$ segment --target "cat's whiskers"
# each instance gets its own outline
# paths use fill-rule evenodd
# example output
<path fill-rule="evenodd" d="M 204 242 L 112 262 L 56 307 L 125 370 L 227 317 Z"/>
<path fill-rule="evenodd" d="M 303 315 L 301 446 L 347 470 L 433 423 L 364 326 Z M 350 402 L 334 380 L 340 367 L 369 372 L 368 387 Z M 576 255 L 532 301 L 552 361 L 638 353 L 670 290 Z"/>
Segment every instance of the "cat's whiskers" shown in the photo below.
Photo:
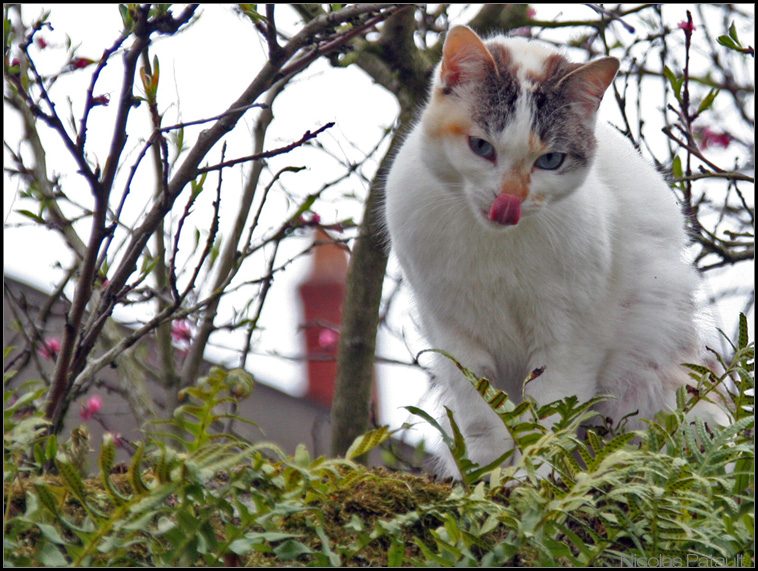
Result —
<path fill-rule="evenodd" d="M 461 194 L 453 193 L 442 193 L 439 198 L 427 206 L 427 214 L 433 214 L 440 218 L 446 218 L 450 214 L 455 214 L 460 208 L 467 208 L 465 197 Z"/>

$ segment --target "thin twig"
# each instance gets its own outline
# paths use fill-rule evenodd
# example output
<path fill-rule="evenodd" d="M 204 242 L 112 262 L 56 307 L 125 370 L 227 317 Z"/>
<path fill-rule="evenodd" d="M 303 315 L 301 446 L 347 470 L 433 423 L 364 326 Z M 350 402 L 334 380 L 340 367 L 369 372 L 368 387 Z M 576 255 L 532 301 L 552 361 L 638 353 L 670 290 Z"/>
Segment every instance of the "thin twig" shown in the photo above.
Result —
<path fill-rule="evenodd" d="M 198 168 L 196 172 L 198 176 L 205 173 L 223 169 L 247 162 L 256 161 L 276 156 L 287 153 L 301 146 L 324 131 L 334 126 L 334 122 L 329 122 L 314 132 L 308 131 L 297 141 L 288 145 L 260 153 L 227 161 L 208 167 Z"/>

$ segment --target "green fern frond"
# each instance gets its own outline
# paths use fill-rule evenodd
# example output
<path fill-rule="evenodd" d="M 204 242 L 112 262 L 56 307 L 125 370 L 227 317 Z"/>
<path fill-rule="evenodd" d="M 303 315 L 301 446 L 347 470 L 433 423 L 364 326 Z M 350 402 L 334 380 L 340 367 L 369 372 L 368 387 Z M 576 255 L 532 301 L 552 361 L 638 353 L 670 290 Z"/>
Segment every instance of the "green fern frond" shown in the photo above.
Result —
<path fill-rule="evenodd" d="M 115 459 L 115 447 L 114 438 L 111 433 L 106 433 L 103 437 L 98 462 L 101 481 L 111 500 L 118 506 L 123 505 L 128 499 L 119 492 L 112 483 L 110 476 Z"/>

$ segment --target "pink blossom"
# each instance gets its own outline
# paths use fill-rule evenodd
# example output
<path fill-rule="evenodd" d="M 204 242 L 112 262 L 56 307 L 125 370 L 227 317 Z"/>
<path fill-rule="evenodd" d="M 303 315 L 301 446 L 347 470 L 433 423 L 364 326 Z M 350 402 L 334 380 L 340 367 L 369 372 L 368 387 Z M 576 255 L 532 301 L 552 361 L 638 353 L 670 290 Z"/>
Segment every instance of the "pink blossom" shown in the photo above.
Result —
<path fill-rule="evenodd" d="M 703 149 L 716 146 L 718 147 L 727 148 L 733 139 L 733 138 L 730 134 L 725 132 L 719 133 L 706 126 L 701 130 L 699 134 L 701 138 L 701 145 Z"/>
<path fill-rule="evenodd" d="M 321 221 L 320 215 L 316 213 L 310 213 L 309 212 L 310 216 L 304 215 L 299 216 L 297 220 L 297 224 L 301 226 L 318 226 Z"/>
<path fill-rule="evenodd" d="M 330 350 L 335 348 L 338 342 L 339 338 L 339 334 L 335 331 L 331 329 L 323 329 L 319 332 L 318 339 L 318 346 L 325 350 Z"/>
<path fill-rule="evenodd" d="M 691 20 L 689 20 L 685 21 L 679 22 L 678 27 L 683 30 L 688 34 L 692 34 L 696 29 L 695 25 L 694 24 Z"/>
<path fill-rule="evenodd" d="M 61 348 L 61 342 L 59 338 L 53 337 L 44 340 L 38 348 L 38 353 L 42 358 L 50 360 L 55 360 Z"/>
<path fill-rule="evenodd" d="M 171 323 L 171 335 L 174 340 L 178 342 L 185 342 L 189 343 L 192 339 L 192 330 L 190 322 L 187 320 L 178 320 Z"/>
<path fill-rule="evenodd" d="M 37 36 L 36 35 L 35 40 L 37 44 L 40 49 L 45 49 L 48 45 L 43 36 Z"/>
<path fill-rule="evenodd" d="M 13 58 L 8 66 L 8 73 L 14 77 L 18 78 L 20 74 L 20 62 L 18 58 Z"/>
<path fill-rule="evenodd" d="M 72 69 L 83 69 L 96 62 L 95 61 L 87 58 L 80 57 L 76 57 L 71 60 L 70 65 Z"/>
<path fill-rule="evenodd" d="M 528 7 L 527 14 L 528 18 L 533 20 L 534 19 L 536 15 L 536 11 L 535 9 L 530 7 L 529 9 Z"/>
<path fill-rule="evenodd" d="M 80 411 L 80 416 L 81 420 L 86 421 L 90 419 L 101 410 L 103 403 L 101 397 L 97 395 L 94 395 L 87 400 L 84 406 Z"/>
<path fill-rule="evenodd" d="M 113 442 L 115 447 L 118 448 L 125 448 L 125 440 L 121 434 L 122 433 L 118 433 L 110 432 L 113 438 Z"/>

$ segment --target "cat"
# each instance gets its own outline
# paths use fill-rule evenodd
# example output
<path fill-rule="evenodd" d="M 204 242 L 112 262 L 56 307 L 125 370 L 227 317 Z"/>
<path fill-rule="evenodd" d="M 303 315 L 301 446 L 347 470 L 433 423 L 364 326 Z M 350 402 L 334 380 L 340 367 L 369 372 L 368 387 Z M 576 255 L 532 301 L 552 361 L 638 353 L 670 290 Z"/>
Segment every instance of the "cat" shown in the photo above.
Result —
<path fill-rule="evenodd" d="M 601 415 L 617 421 L 635 412 L 629 427 L 639 428 L 659 410 L 675 407 L 677 387 L 693 382 L 681 363 L 699 361 L 699 343 L 693 295 L 699 283 L 695 271 L 682 257 L 686 241 L 684 218 L 674 196 L 657 171 L 640 156 L 630 142 L 609 125 L 597 121 L 598 106 L 620 67 L 617 58 L 603 57 L 585 64 L 572 63 L 544 43 L 500 36 L 484 40 L 468 27 L 455 25 L 446 35 L 442 59 L 434 74 L 429 101 L 398 152 L 386 180 L 385 216 L 389 239 L 414 298 L 422 331 L 431 347 L 443 350 L 519 402 L 524 380 L 533 370 L 544 367 L 544 373 L 524 389 L 542 405 L 573 394 L 585 401 L 599 394 L 616 397 L 596 406 Z M 501 422 L 450 359 L 435 354 L 433 377 L 443 404 L 452 410 L 467 442 L 469 458 L 481 465 L 494 461 L 508 449 L 509 437 Z M 718 405 L 702 402 L 703 416 L 711 422 L 724 422 L 725 415 Z M 443 475 L 457 475 L 454 463 L 447 457 L 438 471 Z"/>

